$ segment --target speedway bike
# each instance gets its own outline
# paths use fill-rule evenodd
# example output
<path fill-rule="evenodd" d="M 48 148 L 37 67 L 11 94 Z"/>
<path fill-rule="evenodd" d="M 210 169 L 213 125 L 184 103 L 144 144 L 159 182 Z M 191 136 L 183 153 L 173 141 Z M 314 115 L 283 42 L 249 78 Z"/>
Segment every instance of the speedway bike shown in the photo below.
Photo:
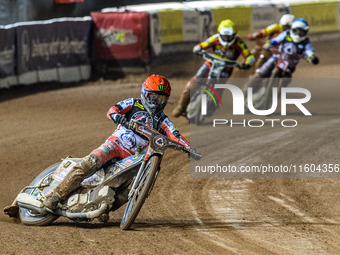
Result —
<path fill-rule="evenodd" d="M 223 95 L 221 90 L 215 90 L 215 84 L 218 79 L 220 79 L 223 69 L 227 67 L 231 68 L 236 67 L 240 69 L 240 65 L 236 61 L 232 60 L 225 60 L 210 53 L 204 50 L 202 50 L 196 54 L 200 56 L 204 59 L 207 60 L 211 63 L 211 67 L 207 77 L 204 83 L 199 82 L 199 86 L 197 90 L 193 94 L 190 99 L 189 103 L 186 110 L 186 116 L 189 121 L 197 125 L 201 125 L 204 124 L 205 118 L 213 115 L 219 106 L 219 102 L 212 97 L 206 97 L 207 93 L 211 95 L 218 94 L 219 96 Z M 206 114 L 202 114 L 202 101 L 203 95 L 205 95 L 207 106 L 207 110 Z"/>
<path fill-rule="evenodd" d="M 284 52 L 279 51 L 275 49 L 272 49 L 273 57 L 275 60 L 273 64 L 273 69 L 269 77 L 270 78 L 259 78 L 255 75 L 252 79 L 258 79 L 256 87 L 253 87 L 252 102 L 255 109 L 259 110 L 263 110 L 267 109 L 271 106 L 272 102 L 272 98 L 273 88 L 277 88 L 278 96 L 280 98 L 280 92 L 282 87 L 287 87 L 291 80 L 292 76 L 292 72 L 291 65 L 295 70 L 295 67 L 299 61 L 303 58 L 307 61 L 309 61 L 305 55 L 301 54 L 295 54 L 291 55 Z M 248 100 L 245 100 L 245 111 L 249 112 L 248 104 Z M 245 90 L 247 96 L 249 96 Z M 249 83 L 252 84 L 252 82 Z"/>
<path fill-rule="evenodd" d="M 174 140 L 163 135 L 156 130 L 142 123 L 135 120 L 128 122 L 125 125 L 147 139 L 150 142 L 146 149 L 138 148 L 135 154 L 124 159 L 117 159 L 106 164 L 94 174 L 82 182 L 80 187 L 68 195 L 65 200 L 59 203 L 57 209 L 53 210 L 47 208 L 43 205 L 43 201 L 47 194 L 56 187 L 67 174 L 75 164 L 81 162 L 82 158 L 77 158 L 67 157 L 60 162 L 52 165 L 39 174 L 30 184 L 22 189 L 12 204 L 4 209 L 5 214 L 18 218 L 26 225 L 49 225 L 61 216 L 68 218 L 77 222 L 82 221 L 90 221 L 96 219 L 102 222 L 107 222 L 109 219 L 109 212 L 116 210 L 127 202 L 127 205 L 120 225 L 123 230 L 130 229 L 132 225 L 154 185 L 159 172 L 161 163 L 165 149 L 170 148 L 180 150 L 188 154 L 193 159 L 199 160 L 202 155 L 198 153 L 193 149 L 188 148 Z"/>

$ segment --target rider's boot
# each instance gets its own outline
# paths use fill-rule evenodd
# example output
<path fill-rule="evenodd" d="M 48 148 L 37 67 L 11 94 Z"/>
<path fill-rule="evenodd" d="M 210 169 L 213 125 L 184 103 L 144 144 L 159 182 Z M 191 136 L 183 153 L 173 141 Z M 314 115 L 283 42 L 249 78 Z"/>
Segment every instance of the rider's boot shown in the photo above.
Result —
<path fill-rule="evenodd" d="M 182 115 L 185 115 L 186 111 L 186 109 L 190 101 L 190 82 L 189 82 L 184 89 L 176 107 L 175 108 L 172 113 L 173 116 L 177 118 L 178 117 Z"/>
<path fill-rule="evenodd" d="M 59 202 L 66 198 L 71 192 L 79 187 L 82 181 L 96 172 L 101 166 L 99 159 L 94 154 L 90 154 L 84 157 L 81 163 L 76 164 L 59 184 L 55 188 L 52 192 L 48 194 L 43 202 L 43 205 L 52 210 L 56 209 Z"/>

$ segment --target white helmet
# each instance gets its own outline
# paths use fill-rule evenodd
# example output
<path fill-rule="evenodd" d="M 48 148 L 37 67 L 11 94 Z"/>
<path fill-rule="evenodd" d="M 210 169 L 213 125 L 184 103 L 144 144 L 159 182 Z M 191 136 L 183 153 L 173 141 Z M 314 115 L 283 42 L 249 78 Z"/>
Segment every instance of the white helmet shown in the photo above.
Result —
<path fill-rule="evenodd" d="M 293 42 L 298 43 L 303 41 L 307 36 L 309 29 L 309 27 L 308 22 L 301 18 L 294 20 L 290 30 L 290 35 L 293 41 Z"/>
<path fill-rule="evenodd" d="M 280 22 L 280 24 L 284 26 L 291 26 L 295 18 L 295 16 L 291 14 L 285 14 L 281 17 Z"/>

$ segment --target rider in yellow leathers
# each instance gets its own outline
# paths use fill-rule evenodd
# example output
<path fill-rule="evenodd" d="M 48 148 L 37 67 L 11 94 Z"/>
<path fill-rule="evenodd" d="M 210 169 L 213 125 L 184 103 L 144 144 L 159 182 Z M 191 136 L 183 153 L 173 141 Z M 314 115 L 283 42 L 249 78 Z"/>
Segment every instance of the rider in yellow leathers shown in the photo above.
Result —
<path fill-rule="evenodd" d="M 237 60 L 241 54 L 245 59 L 244 63 L 240 64 L 240 68 L 247 70 L 254 64 L 255 60 L 254 56 L 250 52 L 243 40 L 237 36 L 237 28 L 233 21 L 227 19 L 222 21 L 219 25 L 218 29 L 218 33 L 213 35 L 197 45 L 193 49 L 193 53 L 199 54 L 203 50 L 211 48 L 214 55 L 224 60 Z M 185 115 L 187 106 L 190 101 L 190 89 L 192 94 L 199 86 L 198 79 L 207 77 L 209 73 L 212 64 L 208 61 L 205 62 L 198 71 L 195 76 L 192 77 L 185 87 L 178 103 L 172 114 L 174 117 L 178 117 L 182 115 Z M 228 78 L 232 75 L 233 68 L 227 66 L 222 72 L 220 78 Z"/>

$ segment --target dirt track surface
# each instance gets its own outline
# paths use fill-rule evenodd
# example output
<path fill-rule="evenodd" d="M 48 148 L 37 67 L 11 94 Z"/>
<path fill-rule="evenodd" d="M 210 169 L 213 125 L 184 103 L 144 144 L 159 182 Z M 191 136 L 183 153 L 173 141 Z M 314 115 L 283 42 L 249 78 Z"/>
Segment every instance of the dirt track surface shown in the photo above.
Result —
<path fill-rule="evenodd" d="M 168 151 L 163 160 L 161 172 L 151 195 L 147 200 L 131 231 L 122 231 L 119 227 L 122 209 L 112 213 L 110 220 L 105 226 L 98 223 L 77 223 L 60 218 L 53 225 L 46 227 L 28 227 L 0 213 L 0 254 L 7 254 L 340 254 L 340 180 L 307 178 L 293 179 L 200 179 L 190 178 L 189 161 L 185 155 L 177 151 Z M 136 76 L 116 81 L 89 82 L 83 86 L 33 93 L 24 93 L 17 90 L 1 91 L 0 112 L 0 163 L 1 169 L 0 192 L 0 208 L 11 204 L 17 193 L 45 168 L 66 156 L 82 157 L 101 144 L 111 133 L 116 126 L 106 118 L 106 111 L 118 101 L 130 97 L 139 97 L 140 85 L 145 76 Z M 268 131 L 264 134 L 266 150 L 261 139 L 261 130 L 251 133 L 237 129 L 241 138 L 225 137 L 225 155 L 233 155 L 238 161 L 249 160 L 249 155 L 263 155 L 273 147 L 281 155 L 274 158 L 274 163 L 282 163 L 282 159 L 294 156 L 296 160 L 300 159 L 307 163 L 324 159 L 333 163 L 340 163 L 339 149 L 340 145 L 339 132 L 340 110 L 338 101 L 339 89 L 336 85 L 333 91 L 325 90 L 321 86 L 311 85 L 313 100 L 318 103 L 312 108 L 314 112 L 328 116 L 327 122 L 317 116 L 309 120 L 308 128 L 290 132 L 288 136 L 269 141 L 279 130 Z M 333 43 L 315 45 L 322 63 L 318 67 L 305 63 L 299 65 L 295 77 L 339 77 L 340 57 L 334 55 L 340 48 Z M 169 76 L 174 91 L 172 101 L 178 100 L 181 89 L 189 77 L 171 77 L 165 70 L 164 75 Z M 184 136 L 190 137 L 190 127 L 185 119 L 173 120 Z M 280 149 L 276 144 L 295 144 L 299 145 L 293 153 L 287 146 Z M 244 144 L 244 151 L 235 153 L 235 142 Z M 169 116 L 175 104 L 170 102 L 166 112 Z M 192 75 L 199 64 L 193 64 Z"/>

